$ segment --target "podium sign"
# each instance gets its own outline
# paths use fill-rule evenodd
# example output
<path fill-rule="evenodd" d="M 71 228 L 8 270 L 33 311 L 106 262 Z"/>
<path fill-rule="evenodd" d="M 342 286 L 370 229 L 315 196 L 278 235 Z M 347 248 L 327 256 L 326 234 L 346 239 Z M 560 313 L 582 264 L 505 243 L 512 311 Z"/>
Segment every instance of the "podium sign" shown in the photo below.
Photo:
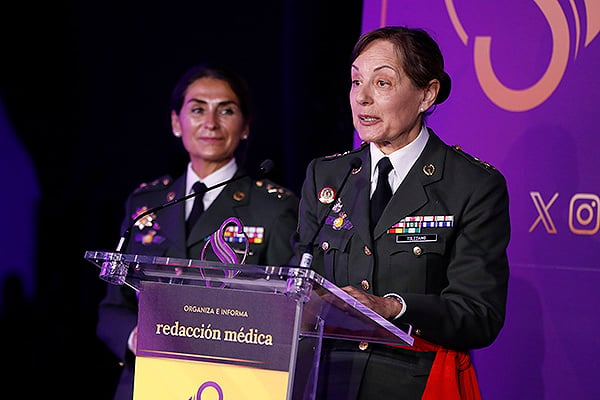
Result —
<path fill-rule="evenodd" d="M 312 270 L 291 266 L 268 266 L 228 264 L 195 260 L 93 251 L 87 251 L 84 257 L 99 267 L 101 278 L 111 283 L 128 285 L 139 293 L 138 341 L 134 399 L 173 398 L 196 400 L 201 398 L 270 399 L 291 399 L 293 393 L 302 393 L 302 399 L 314 399 L 322 338 L 326 338 L 400 345 L 413 345 L 411 334 L 397 327 Z M 302 341 L 302 363 L 297 359 Z"/>

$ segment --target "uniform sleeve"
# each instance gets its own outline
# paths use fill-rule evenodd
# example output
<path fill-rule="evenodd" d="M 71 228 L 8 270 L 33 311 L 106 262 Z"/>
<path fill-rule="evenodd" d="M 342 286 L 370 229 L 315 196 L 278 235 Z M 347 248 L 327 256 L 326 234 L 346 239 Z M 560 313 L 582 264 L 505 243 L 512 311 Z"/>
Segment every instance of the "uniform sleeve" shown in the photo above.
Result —
<path fill-rule="evenodd" d="M 123 286 L 107 284 L 105 295 L 98 305 L 98 319 L 96 329 L 96 333 L 98 337 L 119 360 L 125 361 L 129 353 L 127 347 L 127 342 L 130 332 L 137 324 L 137 316 L 138 312 L 137 297 L 134 290 L 128 286 Z M 125 208 L 125 217 L 122 222 L 121 227 L 121 236 L 128 227 L 130 223 L 129 215 L 131 215 L 131 203 L 132 195 L 127 200 Z M 129 250 L 125 248 L 125 253 Z"/>
<path fill-rule="evenodd" d="M 278 206 L 279 210 L 271 223 L 271 231 L 267 246 L 265 260 L 261 260 L 261 264 L 268 265 L 282 265 L 287 264 L 293 254 L 292 239 L 297 227 L 298 215 L 298 197 L 291 193 L 283 199 L 278 199 Z"/>
<path fill-rule="evenodd" d="M 302 186 L 301 196 L 299 204 L 299 211 L 298 228 L 294 240 L 294 247 L 295 251 L 294 256 L 290 261 L 290 265 L 299 265 L 303 254 L 311 240 L 317 228 L 318 224 L 317 216 L 314 211 L 318 209 L 316 202 L 317 202 L 315 187 L 315 168 L 316 160 L 312 160 L 307 167 L 305 179 Z"/>
<path fill-rule="evenodd" d="M 122 286 L 107 284 L 107 290 L 104 297 L 99 304 L 98 315 L 98 320 L 96 331 L 98 337 L 119 360 L 125 361 L 129 352 L 127 346 L 128 337 L 133 329 L 137 324 L 137 316 L 138 312 L 137 303 L 137 298 L 134 290 L 127 286 Z"/>
<path fill-rule="evenodd" d="M 506 250 L 509 242 L 510 233 L 509 202 L 506 184 L 503 176 L 497 171 L 488 175 L 476 188 L 470 196 L 463 213 L 455 242 L 450 252 L 447 273 L 448 284 L 439 295 L 417 294 L 402 294 L 408 306 L 406 314 L 399 321 L 411 323 L 425 339 L 450 347 L 475 349 L 490 345 L 498 335 L 504 323 L 509 273 L 509 268 Z"/>

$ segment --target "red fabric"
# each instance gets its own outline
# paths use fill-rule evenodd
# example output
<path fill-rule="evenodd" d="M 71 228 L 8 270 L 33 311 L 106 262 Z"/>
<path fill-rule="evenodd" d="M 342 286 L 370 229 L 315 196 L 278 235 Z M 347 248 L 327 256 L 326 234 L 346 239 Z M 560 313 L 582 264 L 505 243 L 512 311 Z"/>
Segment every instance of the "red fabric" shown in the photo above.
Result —
<path fill-rule="evenodd" d="M 446 349 L 420 338 L 415 336 L 413 346 L 394 346 L 407 349 L 426 352 L 431 351 L 437 351 L 422 399 L 423 400 L 481 400 L 481 396 L 475 369 L 471 361 L 469 353 Z"/>

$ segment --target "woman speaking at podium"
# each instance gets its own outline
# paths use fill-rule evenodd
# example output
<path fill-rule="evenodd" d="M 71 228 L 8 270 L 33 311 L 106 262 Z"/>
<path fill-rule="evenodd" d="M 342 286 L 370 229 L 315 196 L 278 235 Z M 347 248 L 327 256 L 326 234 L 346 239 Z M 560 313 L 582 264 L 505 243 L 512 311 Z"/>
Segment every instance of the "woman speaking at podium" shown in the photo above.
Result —
<path fill-rule="evenodd" d="M 318 400 L 339 400 L 478 399 L 480 395 L 468 351 L 493 344 L 504 323 L 509 270 L 506 250 L 509 242 L 510 230 L 508 193 L 504 177 L 494 167 L 463 152 L 460 148 L 447 145 L 426 122 L 427 117 L 450 93 L 450 78 L 444 70 L 444 61 L 438 45 L 424 30 L 401 27 L 385 27 L 364 34 L 357 43 L 352 54 L 350 100 L 354 126 L 364 143 L 360 148 L 340 155 L 315 159 L 308 166 L 300 200 L 298 257 L 304 253 L 312 268 L 365 305 L 398 326 L 411 325 L 415 346 L 405 347 L 374 343 L 331 340 L 324 341 L 318 381 Z M 464 126 L 485 135 L 485 126 L 471 126 Z"/>

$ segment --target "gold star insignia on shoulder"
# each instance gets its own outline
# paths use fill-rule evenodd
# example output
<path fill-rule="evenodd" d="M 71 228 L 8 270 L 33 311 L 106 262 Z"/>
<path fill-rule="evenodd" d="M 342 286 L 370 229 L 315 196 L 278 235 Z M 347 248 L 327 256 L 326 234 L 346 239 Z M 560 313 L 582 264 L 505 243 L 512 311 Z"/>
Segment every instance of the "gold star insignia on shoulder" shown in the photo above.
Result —
<path fill-rule="evenodd" d="M 274 195 L 278 198 L 282 199 L 281 198 L 287 197 L 292 194 L 291 193 L 290 191 L 283 187 L 275 184 L 271 182 L 257 181 L 256 180 L 256 185 L 257 187 L 265 189 L 267 193 Z"/>
<path fill-rule="evenodd" d="M 139 192 L 143 190 L 152 190 L 152 188 L 155 188 L 160 189 L 166 187 L 172 183 L 172 180 L 170 176 L 166 175 L 163 176 L 150 182 L 144 182 L 139 185 L 134 191 L 135 193 Z"/>
<path fill-rule="evenodd" d="M 490 163 L 483 161 L 479 158 L 471 155 L 462 150 L 461 146 L 457 145 L 453 145 L 452 148 L 454 150 L 458 153 L 475 163 L 487 169 L 494 170 L 495 170 L 495 167 L 490 164 Z"/>

